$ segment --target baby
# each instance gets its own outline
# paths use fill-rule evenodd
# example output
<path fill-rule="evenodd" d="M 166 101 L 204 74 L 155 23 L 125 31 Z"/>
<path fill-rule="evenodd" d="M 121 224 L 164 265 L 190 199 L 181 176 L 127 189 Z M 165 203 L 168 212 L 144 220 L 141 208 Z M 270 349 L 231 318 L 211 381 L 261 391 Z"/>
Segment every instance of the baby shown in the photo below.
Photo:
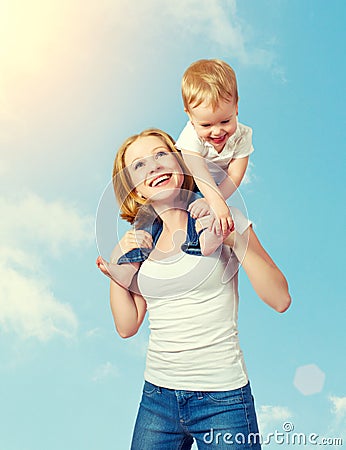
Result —
<path fill-rule="evenodd" d="M 248 163 L 249 155 L 253 152 L 252 137 L 252 129 L 238 122 L 238 96 L 236 76 L 234 71 L 226 62 L 215 59 L 197 61 L 190 65 L 183 75 L 182 84 L 182 95 L 185 111 L 189 117 L 189 121 L 181 133 L 176 143 L 176 147 L 181 151 L 186 163 L 194 178 L 199 190 L 204 197 L 190 204 L 189 210 L 192 216 L 197 218 L 209 213 L 210 209 L 214 212 L 217 228 L 225 233 L 228 228 L 232 228 L 232 220 L 229 208 L 225 201 L 239 186 L 244 176 Z"/>

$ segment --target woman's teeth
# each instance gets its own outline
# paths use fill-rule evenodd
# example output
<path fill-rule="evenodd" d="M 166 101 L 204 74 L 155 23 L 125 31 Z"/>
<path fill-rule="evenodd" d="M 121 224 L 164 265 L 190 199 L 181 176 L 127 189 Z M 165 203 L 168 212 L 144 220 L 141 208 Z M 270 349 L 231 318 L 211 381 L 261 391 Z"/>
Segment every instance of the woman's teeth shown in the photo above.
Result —
<path fill-rule="evenodd" d="M 162 175 L 164 176 L 161 176 L 153 180 L 153 182 L 151 184 L 152 187 L 154 187 L 161 183 L 162 182 L 167 180 L 171 177 L 167 175 Z"/>

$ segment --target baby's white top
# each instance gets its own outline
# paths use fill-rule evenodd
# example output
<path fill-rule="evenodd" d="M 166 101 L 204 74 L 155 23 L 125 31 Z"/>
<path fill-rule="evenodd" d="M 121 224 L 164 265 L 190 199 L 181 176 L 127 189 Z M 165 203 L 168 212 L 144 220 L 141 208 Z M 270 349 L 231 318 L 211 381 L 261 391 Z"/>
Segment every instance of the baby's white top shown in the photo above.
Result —
<path fill-rule="evenodd" d="M 151 331 L 150 335 L 146 361 L 145 380 L 165 388 L 199 391 L 212 391 L 236 389 L 245 385 L 248 379 L 242 352 L 239 346 L 237 325 L 238 313 L 238 261 L 233 252 L 227 246 L 221 246 L 212 256 L 193 256 L 180 251 L 176 254 L 159 261 L 148 259 L 142 263 L 138 275 L 138 284 L 141 292 L 147 303 Z M 242 234 L 250 223 L 239 210 L 232 208 L 232 214 L 238 232 Z"/>
<path fill-rule="evenodd" d="M 226 171 L 231 160 L 234 159 L 249 156 L 254 150 L 252 142 L 252 128 L 237 122 L 237 128 L 235 132 L 227 141 L 222 151 L 219 154 L 211 144 L 200 139 L 197 134 L 191 122 L 189 120 L 178 138 L 175 145 L 181 151 L 185 150 L 198 153 L 207 160 L 209 171 L 214 178 L 217 184 L 219 184 L 225 176 L 224 171 Z M 223 171 L 219 171 L 218 167 L 224 170 Z"/>

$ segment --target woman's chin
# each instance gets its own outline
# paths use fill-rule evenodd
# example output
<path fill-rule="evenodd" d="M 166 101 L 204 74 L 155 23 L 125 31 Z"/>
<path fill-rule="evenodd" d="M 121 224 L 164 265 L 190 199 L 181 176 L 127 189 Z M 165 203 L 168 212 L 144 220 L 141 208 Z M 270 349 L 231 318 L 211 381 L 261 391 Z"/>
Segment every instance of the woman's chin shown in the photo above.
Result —
<path fill-rule="evenodd" d="M 163 202 L 168 203 L 166 202 L 171 203 L 173 207 L 175 202 L 178 198 L 179 200 L 179 196 L 181 189 L 177 187 L 173 188 L 161 189 L 154 193 L 149 199 L 152 206 L 156 206 L 154 205 Z"/>

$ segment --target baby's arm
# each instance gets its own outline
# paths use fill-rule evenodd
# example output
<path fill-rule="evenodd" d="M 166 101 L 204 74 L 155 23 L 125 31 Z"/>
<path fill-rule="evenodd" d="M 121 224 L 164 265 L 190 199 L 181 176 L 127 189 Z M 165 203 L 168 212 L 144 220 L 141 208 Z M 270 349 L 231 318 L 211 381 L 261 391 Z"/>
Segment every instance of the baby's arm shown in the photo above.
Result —
<path fill-rule="evenodd" d="M 220 183 L 219 187 L 220 191 L 225 199 L 228 199 L 240 185 L 242 181 L 246 171 L 248 164 L 249 156 L 244 157 L 232 159 L 228 167 L 227 172 L 228 176 Z"/>
<path fill-rule="evenodd" d="M 208 204 L 210 205 L 221 228 L 223 233 L 226 233 L 228 228 L 232 227 L 232 218 L 228 207 L 219 188 L 218 187 L 209 171 L 205 160 L 202 156 L 198 155 L 194 152 L 183 150 L 184 159 L 193 176 L 196 183 L 200 191 L 204 196 Z M 215 231 L 219 231 L 218 226 Z"/>
<path fill-rule="evenodd" d="M 135 248 L 152 248 L 152 236 L 147 232 L 143 230 L 129 230 L 122 238 L 114 249 L 111 255 L 111 261 L 109 262 L 100 257 L 97 258 L 96 263 L 102 273 L 103 273 L 121 286 L 127 288 L 129 287 L 135 274 L 136 274 L 139 268 L 140 263 L 131 263 L 117 264 L 118 259 L 123 255 Z"/>

